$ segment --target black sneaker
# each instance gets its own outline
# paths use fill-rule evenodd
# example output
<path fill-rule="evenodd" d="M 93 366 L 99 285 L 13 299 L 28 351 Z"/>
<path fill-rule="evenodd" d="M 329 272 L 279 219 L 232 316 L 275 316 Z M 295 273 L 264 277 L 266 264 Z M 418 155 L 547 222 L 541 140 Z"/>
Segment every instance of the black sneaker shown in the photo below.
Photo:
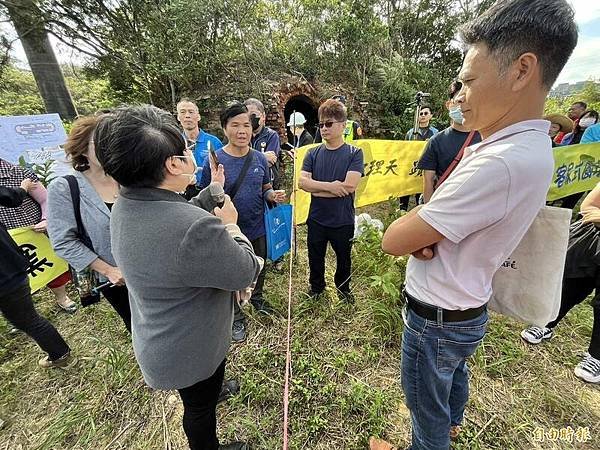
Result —
<path fill-rule="evenodd" d="M 259 299 L 251 299 L 251 302 L 255 310 L 259 313 L 266 315 L 270 315 L 274 313 L 274 311 L 270 304 L 265 300 L 261 298 Z"/>
<path fill-rule="evenodd" d="M 355 300 L 354 295 L 350 292 L 345 292 L 339 291 L 338 294 L 338 298 L 343 302 L 349 304 L 354 304 Z"/>
<path fill-rule="evenodd" d="M 316 291 L 311 288 L 310 288 L 307 294 L 309 298 L 314 299 L 318 299 L 322 295 L 324 291 Z"/>
<path fill-rule="evenodd" d="M 236 320 L 233 322 L 232 331 L 232 338 L 233 342 L 243 342 L 246 338 L 246 333 L 245 324 L 243 319 L 239 319 L 241 320 Z"/>
<path fill-rule="evenodd" d="M 250 450 L 250 446 L 247 443 L 238 441 L 239 442 L 235 442 L 228 444 L 219 446 L 219 450 Z"/>
<path fill-rule="evenodd" d="M 553 329 L 544 327 L 531 326 L 521 332 L 522 339 L 531 344 L 538 344 L 545 340 L 552 338 L 553 334 Z"/>
<path fill-rule="evenodd" d="M 225 380 L 222 385 L 221 391 L 220 391 L 218 399 L 218 403 L 223 402 L 232 397 L 238 394 L 240 390 L 240 384 L 235 380 Z"/>

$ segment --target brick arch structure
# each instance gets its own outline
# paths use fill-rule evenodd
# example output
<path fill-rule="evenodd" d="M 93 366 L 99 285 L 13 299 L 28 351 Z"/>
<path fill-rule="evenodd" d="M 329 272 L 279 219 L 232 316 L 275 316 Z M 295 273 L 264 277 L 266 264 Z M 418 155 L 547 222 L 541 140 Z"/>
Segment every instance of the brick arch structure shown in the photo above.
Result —
<path fill-rule="evenodd" d="M 307 128 L 314 136 L 314 129 L 318 121 L 317 112 L 320 102 L 320 96 L 316 87 L 306 81 L 289 81 L 281 84 L 278 88 L 276 87 L 272 98 L 272 102 L 267 106 L 267 113 L 266 124 L 275 130 L 277 130 L 280 135 L 282 142 L 288 142 L 292 135 L 288 133 L 286 125 L 291 113 L 295 110 L 304 114 L 308 121 Z"/>

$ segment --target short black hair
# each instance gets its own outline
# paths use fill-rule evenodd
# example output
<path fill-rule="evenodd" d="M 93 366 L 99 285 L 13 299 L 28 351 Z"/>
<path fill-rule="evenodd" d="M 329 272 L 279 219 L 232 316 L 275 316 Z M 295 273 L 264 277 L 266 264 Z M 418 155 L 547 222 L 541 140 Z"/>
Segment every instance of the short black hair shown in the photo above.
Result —
<path fill-rule="evenodd" d="M 220 114 L 220 120 L 221 126 L 224 130 L 230 119 L 241 114 L 248 113 L 248 109 L 247 109 L 246 105 L 239 102 L 233 102 L 226 107 Z"/>
<path fill-rule="evenodd" d="M 167 159 L 175 155 L 183 155 L 185 147 L 185 141 L 177 125 L 176 119 L 168 112 L 150 105 L 139 105 L 118 108 L 108 115 L 103 116 L 97 126 L 94 133 L 94 139 L 96 155 L 105 172 L 116 180 L 120 185 L 128 187 L 155 187 L 161 184 L 165 177 L 165 169 L 164 164 Z"/>
<path fill-rule="evenodd" d="M 450 85 L 448 91 L 448 97 L 451 101 L 462 88 L 462 84 L 463 83 L 458 80 L 454 80 Z"/>
<path fill-rule="evenodd" d="M 576 105 L 581 107 L 586 110 L 587 110 L 587 103 L 586 103 L 582 101 L 576 101 L 578 102 L 574 102 L 572 106 L 574 106 Z"/>
<path fill-rule="evenodd" d="M 422 104 L 420 110 L 427 109 L 432 113 L 432 107 L 428 104 L 424 104 L 423 106 Z"/>
<path fill-rule="evenodd" d="M 566 0 L 498 0 L 479 17 L 468 23 L 460 29 L 460 35 L 464 43 L 468 45 L 483 43 L 487 46 L 491 54 L 497 58 L 501 71 L 505 70 L 521 55 L 527 52 L 532 52 L 537 56 L 540 66 L 543 85 L 549 90 L 577 45 L 578 36 L 577 27 L 574 20 L 574 11 Z"/>

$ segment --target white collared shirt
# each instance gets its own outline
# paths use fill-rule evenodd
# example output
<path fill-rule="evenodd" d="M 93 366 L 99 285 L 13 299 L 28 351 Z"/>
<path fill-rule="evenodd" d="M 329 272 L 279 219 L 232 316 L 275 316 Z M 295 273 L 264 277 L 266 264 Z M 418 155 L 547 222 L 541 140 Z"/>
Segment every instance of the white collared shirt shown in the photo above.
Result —
<path fill-rule="evenodd" d="M 478 307 L 488 302 L 492 292 L 491 288 L 493 275 L 514 250 L 544 204 L 554 170 L 552 147 L 548 133 L 550 122 L 543 120 L 530 120 L 517 123 L 501 130 L 479 143 L 466 148 L 463 158 L 454 171 L 433 195 L 430 201 L 418 212 L 419 216 L 446 238 L 435 245 L 433 260 L 425 261 L 410 257 L 406 271 L 406 288 L 409 294 L 423 302 L 451 310 L 461 310 Z"/>

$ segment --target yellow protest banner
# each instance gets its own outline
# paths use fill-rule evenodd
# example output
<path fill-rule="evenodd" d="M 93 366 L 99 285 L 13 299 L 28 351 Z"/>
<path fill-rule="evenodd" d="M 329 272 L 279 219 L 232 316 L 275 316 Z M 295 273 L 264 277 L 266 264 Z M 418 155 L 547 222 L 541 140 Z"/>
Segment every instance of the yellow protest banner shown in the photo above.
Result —
<path fill-rule="evenodd" d="M 363 140 L 362 140 L 351 142 L 363 150 L 364 160 L 364 175 L 357 189 L 355 197 L 355 203 L 357 207 L 364 206 L 384 201 L 391 197 L 415 194 L 422 191 L 422 171 L 415 168 L 423 152 L 426 142 L 420 141 Z M 310 201 L 310 194 L 296 188 L 294 195 L 295 215 L 295 223 L 300 224 L 305 222 L 308 216 Z M 296 152 L 296 180 L 299 179 L 302 163 L 307 151 L 316 145 L 300 147 Z"/>
<path fill-rule="evenodd" d="M 355 205 L 359 207 L 385 201 L 392 197 L 398 197 L 422 192 L 422 171 L 415 168 L 423 152 L 426 143 L 422 141 L 358 140 L 351 143 L 363 150 L 365 169 L 365 173 L 357 189 L 355 197 Z M 600 143 L 594 143 L 554 148 L 555 168 L 553 180 L 547 199 L 550 201 L 559 199 L 569 195 L 593 189 L 600 180 Z M 296 183 L 296 189 L 292 197 L 295 206 L 294 210 L 295 224 L 302 224 L 307 220 L 310 204 L 310 194 L 298 189 Z M 299 148 L 296 152 L 296 181 L 299 178 L 303 160 L 308 150 L 316 146 L 315 144 Z"/>
<path fill-rule="evenodd" d="M 547 199 L 550 201 L 556 200 L 574 194 L 588 191 L 593 189 L 600 180 L 600 143 L 592 143 L 558 147 L 554 147 L 555 170 L 552 182 Z"/>
<path fill-rule="evenodd" d="M 67 271 L 68 267 L 67 263 L 56 255 L 52 248 L 48 237 L 43 233 L 38 233 L 29 228 L 18 228 L 9 230 L 9 233 L 22 250 L 29 261 L 30 265 L 28 270 L 31 289 L 34 292 L 45 286 L 50 282 Z"/>

